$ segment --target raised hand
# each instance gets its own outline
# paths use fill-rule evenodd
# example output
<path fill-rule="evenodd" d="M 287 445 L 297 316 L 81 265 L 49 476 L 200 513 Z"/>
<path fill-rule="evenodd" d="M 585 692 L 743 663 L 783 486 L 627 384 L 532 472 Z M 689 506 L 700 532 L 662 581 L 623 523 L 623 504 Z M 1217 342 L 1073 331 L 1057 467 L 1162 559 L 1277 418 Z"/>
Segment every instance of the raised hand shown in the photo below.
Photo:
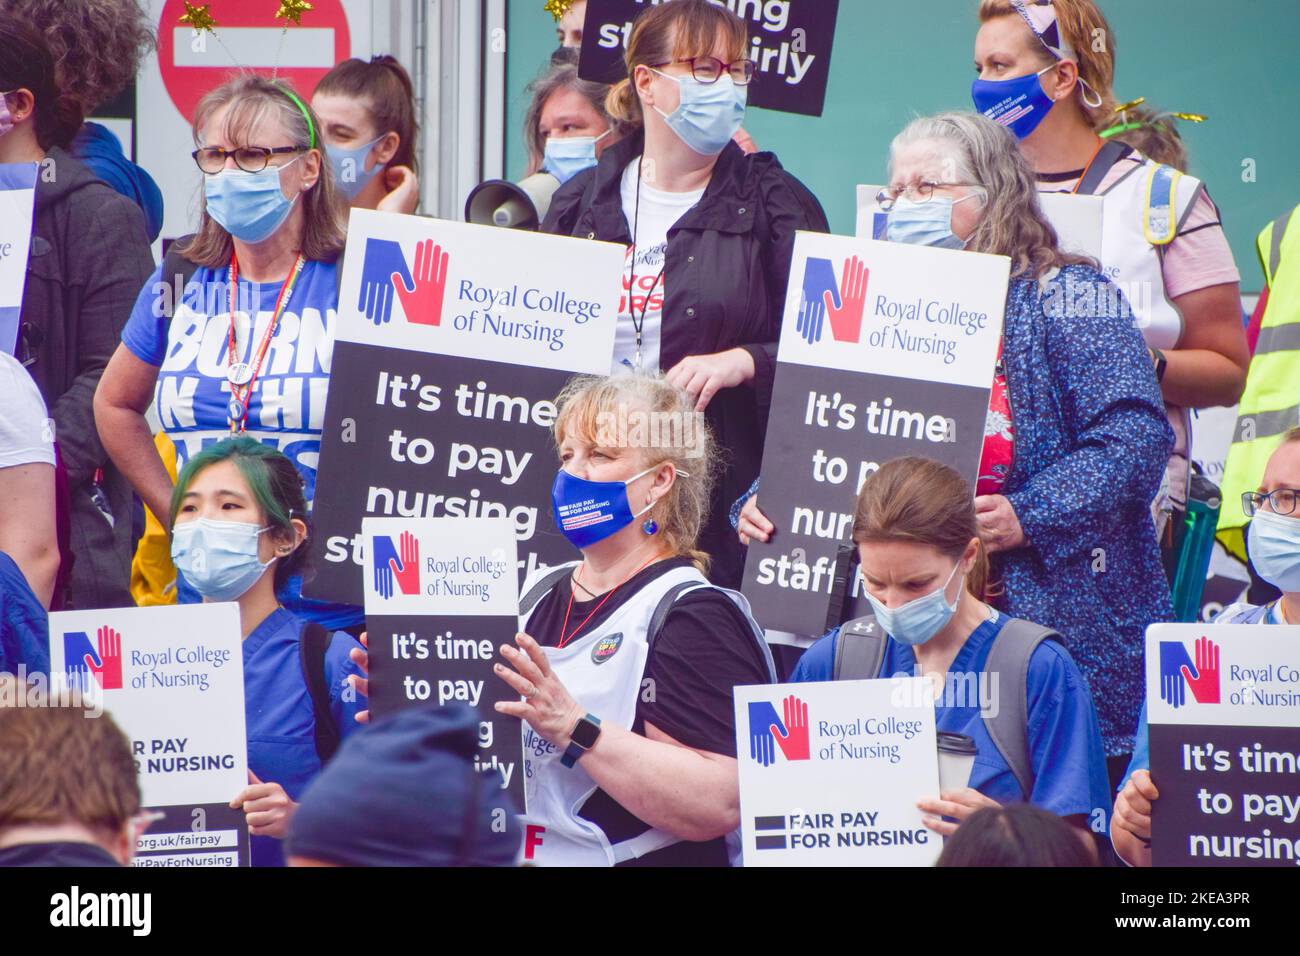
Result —
<path fill-rule="evenodd" d="M 419 589 L 418 580 L 419 550 L 418 538 L 408 532 L 403 532 L 400 537 L 401 564 L 399 567 L 395 559 L 390 558 L 388 564 L 397 580 L 399 586 L 403 594 L 417 594 Z"/>
<path fill-rule="evenodd" d="M 392 597 L 394 590 L 393 586 L 394 580 L 392 566 L 398 559 L 397 553 L 393 546 L 391 538 L 386 536 L 378 536 L 373 539 L 375 553 L 373 557 L 374 575 L 374 584 L 376 591 L 382 598 L 387 599 Z"/>
<path fill-rule="evenodd" d="M 97 639 L 98 661 L 92 662 L 90 656 L 86 654 L 85 661 L 89 668 L 98 678 L 102 689 L 120 689 L 122 685 L 122 664 L 121 635 L 109 626 L 101 626 L 97 631 Z"/>
<path fill-rule="evenodd" d="M 784 732 L 775 722 L 770 726 L 770 730 L 781 750 L 787 760 L 809 760 L 810 750 L 807 704 L 796 697 L 792 695 L 783 700 L 783 709 L 786 728 Z"/>
<path fill-rule="evenodd" d="M 414 279 L 406 271 L 404 261 L 401 274 L 394 272 L 391 276 L 392 284 L 400 298 L 408 321 L 413 323 L 436 326 L 440 324 L 448 271 L 449 255 L 431 240 L 425 240 L 417 244 L 415 262 Z"/>
<path fill-rule="evenodd" d="M 1181 676 L 1185 678 L 1197 703 L 1206 704 L 1220 703 L 1219 661 L 1219 647 L 1203 635 L 1195 644 L 1195 675 L 1187 664 L 1182 665 L 1180 669 Z"/>
<path fill-rule="evenodd" d="M 1192 663 L 1183 644 L 1177 641 L 1166 641 L 1160 643 L 1160 690 L 1162 699 L 1172 707 L 1178 708 L 1184 705 L 1186 696 L 1186 685 L 1182 672 L 1185 667 L 1190 667 Z"/>
<path fill-rule="evenodd" d="M 819 341 L 823 333 L 828 292 L 838 299 L 838 291 L 832 261 L 811 256 L 806 262 L 799 311 L 796 327 L 798 332 L 809 345 Z"/>
<path fill-rule="evenodd" d="M 775 745 L 773 737 L 773 728 L 777 728 L 781 736 L 786 736 L 787 732 L 773 705 L 768 701 L 750 702 L 748 706 L 751 755 L 761 766 L 768 766 L 775 762 Z"/>
<path fill-rule="evenodd" d="M 371 321 L 378 326 L 388 323 L 391 319 L 395 278 L 400 275 L 407 283 L 411 283 L 411 276 L 400 245 L 397 241 L 371 238 L 366 243 L 359 299 L 357 308 Z"/>
<path fill-rule="evenodd" d="M 858 257 L 854 256 L 845 261 L 843 276 L 838 296 L 833 297 L 830 289 L 823 294 L 825 308 L 829 318 L 833 338 L 837 341 L 857 343 L 860 339 L 862 322 L 865 306 L 869 271 Z"/>

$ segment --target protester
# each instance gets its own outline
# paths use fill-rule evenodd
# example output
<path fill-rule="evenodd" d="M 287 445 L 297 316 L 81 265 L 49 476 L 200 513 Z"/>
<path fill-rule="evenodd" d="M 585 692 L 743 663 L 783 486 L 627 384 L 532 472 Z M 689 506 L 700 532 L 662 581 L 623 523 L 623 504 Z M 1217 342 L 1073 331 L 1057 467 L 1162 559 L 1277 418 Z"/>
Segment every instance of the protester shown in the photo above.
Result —
<path fill-rule="evenodd" d="M 609 86 L 580 79 L 575 64 L 560 64 L 551 66 L 527 87 L 532 99 L 524 121 L 524 135 L 529 157 L 528 176 L 545 169 L 564 184 L 584 170 L 595 166 L 601 154 L 616 143 L 633 128 L 626 122 L 613 120 L 606 108 Z"/>
<path fill-rule="evenodd" d="M 709 586 L 703 572 L 708 558 L 696 549 L 717 454 L 703 426 L 689 435 L 663 428 L 660 447 L 623 447 L 604 425 L 610 415 L 651 412 L 690 423 L 693 398 L 656 377 L 621 376 L 610 379 L 577 379 L 564 393 L 554 431 L 562 465 L 552 490 L 558 528 L 582 554 L 582 561 L 540 571 L 523 586 L 518 648 L 503 646 L 497 672 L 524 700 L 496 705 L 499 711 L 524 719 L 527 801 L 525 860 L 553 865 L 727 865 L 727 837 L 740 825 L 732 691 L 736 685 L 771 682 L 771 662 L 743 596 Z"/>
<path fill-rule="evenodd" d="M 1031 805 L 1019 804 L 1003 807 L 979 809 L 966 820 L 953 836 L 946 840 L 936 867 L 1092 867 L 1098 865 L 1098 858 L 1091 848 L 1080 841 L 1070 827 L 1057 816 Z"/>
<path fill-rule="evenodd" d="M 508 866 L 514 864 L 520 848 L 520 829 L 509 797 L 502 791 L 497 773 L 475 769 L 474 759 L 479 750 L 479 714 L 464 703 L 438 707 L 421 707 L 399 713 L 352 736 L 325 770 L 308 787 L 292 820 L 286 844 L 289 866 Z"/>
<path fill-rule="evenodd" d="M 1146 626 L 1172 617 L 1169 589 L 1160 564 L 1149 506 L 1156 492 L 1172 438 L 1143 347 L 1125 298 L 1085 259 L 1059 251 L 1055 232 L 1039 210 L 1031 173 L 1007 132 L 977 114 L 950 113 L 914 120 L 893 140 L 890 184 L 881 200 L 889 212 L 889 239 L 1010 256 L 1012 261 L 1001 352 L 993 385 L 986 433 L 975 502 L 980 536 L 991 555 L 990 599 L 1005 613 L 1040 623 L 1062 634 L 1090 686 L 1107 690 L 1097 701 L 1103 739 L 1117 775 L 1126 763 L 1143 688 L 1141 664 Z M 776 529 L 751 497 L 738 517 L 741 538 L 767 541 Z"/>
<path fill-rule="evenodd" d="M 110 867 L 131 865 L 140 828 L 136 819 L 142 806 L 131 742 L 108 714 L 92 716 L 84 709 L 79 693 L 71 692 L 65 706 L 22 707 L 13 702 L 13 695 L 0 689 L 0 867 Z M 0 683 L 14 678 L 0 674 Z"/>
<path fill-rule="evenodd" d="M 100 0 L 72 3 L 61 0 L 0 0 L 0 19 L 19 19 L 41 33 L 54 61 L 56 85 L 61 95 L 75 102 L 78 111 L 84 118 L 114 100 L 134 82 L 143 59 L 154 49 L 155 39 L 149 13 L 137 0 Z M 84 122 L 76 132 L 67 152 L 87 166 L 94 176 L 137 205 L 144 214 L 148 241 L 155 242 L 162 228 L 164 208 L 162 193 L 148 173 L 125 156 L 121 142 L 108 128 L 98 123 Z"/>
<path fill-rule="evenodd" d="M 197 235 L 179 246 L 179 256 L 156 270 L 140 292 L 95 400 L 96 417 L 108 451 L 154 515 L 166 515 L 174 486 L 156 450 L 144 412 L 155 400 L 164 430 L 175 444 L 178 468 L 212 441 L 237 433 L 249 435 L 288 454 L 306 482 L 306 501 L 312 500 L 337 316 L 339 255 L 345 238 L 332 178 L 324 174 L 317 119 L 289 88 L 254 75 L 243 75 L 205 95 L 194 116 L 195 161 L 203 172 L 204 203 Z M 300 579 L 289 577 L 279 597 L 287 609 L 332 628 L 357 626 L 364 620 L 361 608 L 302 597 Z M 196 603 L 200 596 L 182 571 L 177 580 L 179 603 Z"/>
<path fill-rule="evenodd" d="M 697 402 L 729 464 L 717 484 L 700 544 L 712 557 L 711 579 L 722 586 L 739 586 L 743 557 L 727 526 L 726 507 L 752 483 L 760 465 L 793 244 L 796 230 L 827 231 L 826 217 L 816 199 L 768 153 L 747 156 L 730 141 L 744 118 L 748 84 L 753 75 L 745 24 L 729 11 L 704 0 L 678 0 L 645 10 L 637 19 L 627 44 L 626 61 L 629 77 L 610 90 L 609 115 L 642 129 L 603 152 L 597 168 L 577 175 L 555 195 L 543 226 L 544 231 L 629 244 L 623 302 L 617 324 L 614 365 L 616 371 L 664 371 L 669 383 L 686 389 Z"/>
<path fill-rule="evenodd" d="M 0 17 L 0 88 L 8 121 L 0 121 L 0 147 L 0 163 L 39 163 L 43 172 L 37 176 L 34 222 L 21 309 L 19 357 L 35 381 L 48 408 L 61 465 L 66 473 L 70 548 L 64 556 L 71 564 L 66 585 L 54 598 L 54 605 L 87 608 L 129 605 L 128 572 L 131 549 L 131 499 L 129 486 L 109 461 L 96 430 L 92 407 L 93 394 L 119 337 L 133 297 L 153 266 L 140 210 L 100 182 L 63 149 L 82 120 L 78 104 L 55 86 L 54 64 L 39 35 L 16 18 Z"/>
<path fill-rule="evenodd" d="M 580 49 L 583 41 L 587 0 L 561 0 L 557 7 L 563 12 L 556 12 L 556 7 L 548 6 L 548 10 L 555 18 L 558 43 L 561 49 Z"/>
<path fill-rule="evenodd" d="M 1257 491 L 1243 493 L 1243 510 L 1251 520 L 1248 533 L 1250 554 L 1258 574 L 1281 591 L 1283 596 L 1267 605 L 1231 604 L 1216 617 L 1215 624 L 1281 624 L 1300 625 L 1300 443 L 1300 428 L 1291 428 L 1283 437 L 1282 442 L 1269 459 Z M 1160 795 L 1150 775 L 1149 738 L 1146 706 L 1144 701 L 1135 737 L 1133 756 L 1115 804 L 1111 833 L 1116 852 L 1125 862 L 1135 866 L 1151 866 L 1151 805 Z"/>
<path fill-rule="evenodd" d="M 418 129 L 413 86 L 409 74 L 393 56 L 379 55 L 367 62 L 354 58 L 338 64 L 323 77 L 312 96 L 311 107 L 320 118 L 325 149 L 338 190 L 353 207 L 408 214 L 416 212 L 420 200 L 417 157 Z"/>
<path fill-rule="evenodd" d="M 998 643 L 1010 624 L 1024 625 L 982 601 L 988 564 L 968 483 L 951 467 L 927 458 L 905 457 L 887 462 L 865 480 L 855 508 L 852 539 L 859 552 L 865 593 L 886 640 L 876 639 L 879 663 L 872 673 L 844 672 L 844 627 L 831 631 L 804 654 L 791 678 L 792 682 L 926 675 L 936 687 L 936 730 L 967 735 L 975 741 L 977 753 L 968 787 L 920 800 L 926 826 L 947 836 L 979 807 L 1026 801 L 1068 819 L 1085 832 L 1103 822 L 1110 804 L 1105 761 L 1097 719 L 1087 683 L 1064 645 L 1045 638 L 1030 651 L 1027 661 L 1000 671 L 1026 675 L 1024 687 L 987 682 L 988 694 L 1025 695 L 1025 727 L 1008 733 L 1025 738 L 1027 767 L 1015 767 L 1021 755 L 1004 754 L 990 733 L 989 721 L 1010 709 L 997 700 L 969 699 Z M 854 642 L 864 629 L 845 624 Z"/>
<path fill-rule="evenodd" d="M 231 807 L 243 807 L 250 827 L 252 860 L 255 866 L 283 865 L 280 843 L 306 784 L 317 775 L 339 741 L 357 728 L 358 696 L 351 688 L 348 676 L 362 674 L 349 660 L 350 650 L 361 648 L 347 633 L 329 633 L 278 605 L 288 579 L 302 574 L 308 564 L 306 506 L 298 471 L 284 455 L 246 435 L 215 443 L 192 457 L 180 474 L 170 507 L 173 561 L 206 602 L 238 602 L 242 637 L 250 786 L 232 799 Z"/>
<path fill-rule="evenodd" d="M 1107 144 L 1097 134 L 1113 124 L 1114 33 L 1093 0 L 1056 0 L 1050 3 L 1030 3 L 1025 0 L 980 0 L 975 60 L 979 75 L 971 89 L 976 108 L 1011 128 L 1043 191 L 1102 195 L 1106 210 L 1101 256 L 1103 267 L 1131 300 L 1177 439 L 1157 506 L 1172 569 L 1175 531 L 1182 523 L 1189 477 L 1190 409 L 1233 405 L 1241 395 L 1249 358 L 1242 326 L 1238 274 L 1216 208 L 1200 182 L 1155 163 L 1122 142 Z"/>
<path fill-rule="evenodd" d="M 13 559 L 42 605 L 48 609 L 55 589 L 60 562 L 56 523 L 56 475 L 51 423 L 36 385 L 16 359 L 0 351 L 0 469 L 0 552 Z"/>

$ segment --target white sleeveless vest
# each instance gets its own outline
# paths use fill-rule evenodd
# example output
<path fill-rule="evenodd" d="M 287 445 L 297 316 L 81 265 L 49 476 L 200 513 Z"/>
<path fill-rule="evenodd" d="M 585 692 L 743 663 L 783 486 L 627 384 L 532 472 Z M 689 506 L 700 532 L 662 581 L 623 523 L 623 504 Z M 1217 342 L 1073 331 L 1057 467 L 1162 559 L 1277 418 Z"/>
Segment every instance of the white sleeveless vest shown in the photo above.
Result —
<path fill-rule="evenodd" d="M 649 653 L 648 629 L 657 606 L 670 590 L 681 584 L 695 585 L 682 593 L 715 587 L 693 566 L 669 570 L 642 587 L 601 625 L 561 648 L 544 647 L 551 666 L 565 687 L 584 710 L 600 718 L 602 724 L 632 729 Z M 612 845 L 600 827 L 579 816 L 579 810 L 598 787 L 579 762 L 567 769 L 560 762 L 562 752 L 523 723 L 525 788 L 528 812 L 524 817 L 526 863 L 548 866 L 611 866 L 681 842 L 675 835 L 653 828 L 627 841 Z M 775 678 L 771 657 L 745 598 L 736 592 L 716 587 L 733 601 L 748 621 L 756 644 L 762 649 L 771 680 Z M 526 596 L 543 576 L 556 570 L 552 567 L 534 572 L 520 592 Z M 521 608 L 520 627 L 524 632 L 540 600 L 532 608 Z M 738 846 L 738 840 L 728 839 L 729 846 Z"/>

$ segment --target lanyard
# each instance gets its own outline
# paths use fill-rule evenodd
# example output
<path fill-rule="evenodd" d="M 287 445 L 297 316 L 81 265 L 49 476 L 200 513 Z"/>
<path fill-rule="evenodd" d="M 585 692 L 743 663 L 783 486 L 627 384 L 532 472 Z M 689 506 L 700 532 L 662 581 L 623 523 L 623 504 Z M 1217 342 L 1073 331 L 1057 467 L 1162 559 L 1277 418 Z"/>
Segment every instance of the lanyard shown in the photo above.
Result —
<path fill-rule="evenodd" d="M 251 393 L 279 322 L 305 263 L 305 257 L 299 252 L 294 266 L 281 288 L 271 319 L 251 363 L 236 362 L 237 346 L 235 324 L 235 311 L 238 286 L 238 267 L 236 255 L 232 254 L 229 276 L 229 304 L 230 320 L 228 338 L 228 362 L 227 379 L 231 387 L 231 397 L 227 408 L 231 434 L 243 433 L 251 402 Z M 253 315 L 250 313 L 250 335 L 254 326 Z"/>
<path fill-rule="evenodd" d="M 561 650 L 573 639 L 601 608 L 617 591 L 622 585 L 645 569 L 649 564 L 661 557 L 661 555 L 655 554 L 606 594 L 591 612 L 575 628 L 572 632 L 568 632 L 568 625 L 574 601 L 574 593 L 571 588 L 571 594 L 562 628 L 561 639 L 556 648 Z M 577 573 L 581 573 L 579 568 Z"/>
<path fill-rule="evenodd" d="M 633 296 L 635 292 L 637 243 L 639 238 L 639 212 L 644 155 L 638 161 L 636 194 L 635 195 L 631 271 L 628 293 L 628 311 L 633 323 L 636 341 L 635 362 L 635 371 L 642 370 L 642 350 L 644 325 L 652 295 L 664 277 L 667 260 L 667 250 L 665 246 L 664 263 L 646 295 L 640 319 L 637 319 Z"/>
<path fill-rule="evenodd" d="M 1083 184 L 1089 170 L 1105 145 L 1107 141 L 1103 139 L 1099 143 L 1093 155 L 1083 169 L 1075 186 L 1071 191 L 1071 194 L 1078 194 L 1078 190 Z"/>

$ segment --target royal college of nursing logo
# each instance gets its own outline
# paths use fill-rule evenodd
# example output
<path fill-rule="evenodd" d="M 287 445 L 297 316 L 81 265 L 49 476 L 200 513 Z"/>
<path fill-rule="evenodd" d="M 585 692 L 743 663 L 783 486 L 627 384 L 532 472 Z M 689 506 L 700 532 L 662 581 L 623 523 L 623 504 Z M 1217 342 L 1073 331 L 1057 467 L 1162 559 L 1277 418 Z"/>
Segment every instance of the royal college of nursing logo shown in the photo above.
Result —
<path fill-rule="evenodd" d="M 783 700 L 783 716 L 778 716 L 774 704 L 768 701 L 757 701 L 748 703 L 748 724 L 751 758 L 764 767 L 776 763 L 776 752 L 778 748 L 787 761 L 810 760 L 809 723 L 808 704 L 792 694 Z"/>
<path fill-rule="evenodd" d="M 403 532 L 396 547 L 391 536 L 381 535 L 374 536 L 372 562 L 375 590 L 383 599 L 389 599 L 396 593 L 409 596 L 420 594 L 419 573 L 419 540 L 409 532 Z"/>
<path fill-rule="evenodd" d="M 1195 662 L 1182 641 L 1162 641 L 1159 646 L 1160 668 L 1160 691 L 1162 700 L 1174 708 L 1185 705 L 1188 689 L 1197 704 L 1218 704 L 1221 699 L 1220 676 L 1220 647 L 1204 635 L 1196 641 L 1194 647 Z"/>
<path fill-rule="evenodd" d="M 806 260 L 796 330 L 809 345 L 820 342 L 828 323 L 834 341 L 858 344 L 861 340 L 862 324 L 866 301 L 869 271 L 857 256 L 845 260 L 840 278 L 836 279 L 834 263 L 829 259 L 810 257 Z"/>
<path fill-rule="evenodd" d="M 399 300 L 408 323 L 422 325 L 441 326 L 450 255 L 432 240 L 421 241 L 416 246 L 414 268 L 410 267 L 399 242 L 392 240 L 368 238 L 366 242 L 359 297 L 357 308 L 378 327 L 391 322 L 394 299 Z"/>
<path fill-rule="evenodd" d="M 89 635 L 82 631 L 68 632 L 63 635 L 64 669 L 70 685 L 89 691 L 93 683 L 103 690 L 115 690 L 123 688 L 122 665 L 122 636 L 109 626 L 100 626 L 96 632 L 96 643 L 92 645 Z"/>

